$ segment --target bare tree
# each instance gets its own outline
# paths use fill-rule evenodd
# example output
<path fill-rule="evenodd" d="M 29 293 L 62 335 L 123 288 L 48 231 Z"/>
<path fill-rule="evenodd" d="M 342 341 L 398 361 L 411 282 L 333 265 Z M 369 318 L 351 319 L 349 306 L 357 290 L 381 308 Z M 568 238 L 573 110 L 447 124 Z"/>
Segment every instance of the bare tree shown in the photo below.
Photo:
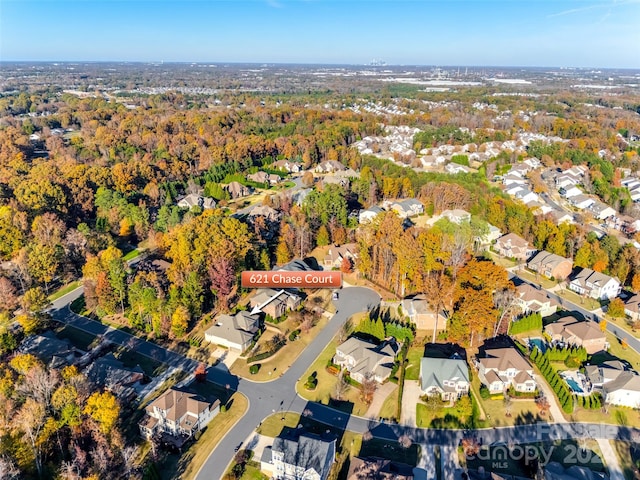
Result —
<path fill-rule="evenodd" d="M 517 296 L 515 290 L 511 289 L 504 289 L 497 291 L 494 295 L 494 304 L 501 313 L 499 318 L 494 327 L 493 338 L 499 334 L 503 320 L 508 317 L 514 315 L 515 311 Z"/>
<path fill-rule="evenodd" d="M 71 461 L 67 462 L 68 461 L 63 461 L 60 468 L 60 477 L 65 480 L 79 480 L 81 477 L 75 462 Z M 1 478 L 5 477 L 0 477 Z"/>
<path fill-rule="evenodd" d="M 131 445 L 124 447 L 121 451 L 125 472 L 128 476 L 133 466 L 133 460 L 138 456 L 139 450 L 139 446 L 135 445 Z"/>
<path fill-rule="evenodd" d="M 45 425 L 46 415 L 44 406 L 31 398 L 27 398 L 16 418 L 15 423 L 18 429 L 23 432 L 34 456 L 35 465 L 39 476 L 42 476 L 42 449 L 44 446 L 39 440 L 40 434 Z"/>
<path fill-rule="evenodd" d="M 398 438 L 398 444 L 404 449 L 409 449 L 412 445 L 412 441 L 411 437 L 407 434 L 404 434 Z"/>
<path fill-rule="evenodd" d="M 344 370 L 341 370 L 338 375 L 337 380 L 334 391 L 334 395 L 337 401 L 341 401 L 348 390 L 349 389 L 349 385 L 346 381 Z"/>
<path fill-rule="evenodd" d="M 364 402 L 368 405 L 370 405 L 372 401 L 378 385 L 375 379 L 373 374 L 371 372 L 367 372 L 361 384 L 361 397 Z"/>
<path fill-rule="evenodd" d="M 339 343 L 343 343 L 349 336 L 353 330 L 353 323 L 351 319 L 349 317 L 340 329 L 338 333 L 338 341 Z"/>
<path fill-rule="evenodd" d="M 19 478 L 20 474 L 19 470 L 10 458 L 4 456 L 0 456 L 0 478 L 6 480 L 11 480 Z"/>

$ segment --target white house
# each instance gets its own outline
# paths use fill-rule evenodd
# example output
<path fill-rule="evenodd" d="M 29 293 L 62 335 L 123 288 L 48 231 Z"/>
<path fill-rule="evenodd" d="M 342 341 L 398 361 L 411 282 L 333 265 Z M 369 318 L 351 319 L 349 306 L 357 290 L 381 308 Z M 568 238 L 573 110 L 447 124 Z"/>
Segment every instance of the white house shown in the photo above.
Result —
<path fill-rule="evenodd" d="M 343 343 L 337 346 L 333 362 L 349 371 L 351 378 L 361 383 L 370 375 L 376 382 L 381 383 L 385 381 L 390 375 L 399 346 L 393 337 L 390 339 L 378 345 L 362 340 L 356 337 L 351 337 Z"/>
<path fill-rule="evenodd" d="M 606 404 L 614 405 L 632 408 L 640 408 L 640 376 L 634 371 L 628 370 L 622 362 L 613 360 L 604 362 L 600 365 L 592 365 L 586 367 L 586 375 L 589 381 L 595 390 L 601 391 Z"/>
<path fill-rule="evenodd" d="M 595 203 L 594 199 L 584 194 L 580 194 L 570 198 L 569 201 L 573 206 L 580 210 L 587 209 Z"/>
<path fill-rule="evenodd" d="M 265 448 L 261 460 L 261 469 L 269 473 L 275 480 L 326 480 L 335 461 L 336 439 L 326 439 L 305 432 L 301 433 L 294 432 L 290 435 L 275 438 L 271 447 Z"/>
<path fill-rule="evenodd" d="M 234 316 L 223 314 L 216 317 L 212 326 L 205 331 L 205 340 L 211 343 L 223 346 L 233 350 L 242 351 L 246 350 L 250 345 L 259 329 L 259 318 L 245 311 L 239 311 Z"/>
<path fill-rule="evenodd" d="M 220 401 L 216 399 L 211 403 L 198 395 L 173 388 L 171 388 L 151 403 L 145 408 L 146 416 L 139 425 L 142 435 L 150 439 L 155 432 L 161 432 L 176 436 L 183 436 L 190 437 L 196 432 L 201 430 L 220 412 Z"/>
<path fill-rule="evenodd" d="M 406 218 L 422 214 L 424 211 L 424 207 L 422 203 L 415 199 L 407 199 L 395 202 L 391 204 L 390 208 L 397 213 L 400 218 Z"/>
<path fill-rule="evenodd" d="M 454 209 L 452 210 L 448 209 L 441 212 L 440 217 L 444 217 L 453 223 L 460 224 L 464 222 L 470 222 L 471 218 L 471 214 L 461 209 Z"/>
<path fill-rule="evenodd" d="M 465 173 L 469 173 L 472 171 L 469 167 L 451 162 L 452 163 L 448 163 L 445 167 L 445 171 L 451 174 Z"/>
<path fill-rule="evenodd" d="M 592 298 L 600 300 L 610 300 L 617 297 L 621 291 L 621 286 L 619 280 L 602 273 L 584 267 L 580 272 L 576 274 L 569 284 L 569 289 L 582 295 L 586 295 Z"/>
<path fill-rule="evenodd" d="M 604 220 L 608 218 L 612 217 L 616 215 L 616 211 L 611 207 L 599 201 L 595 201 L 591 206 L 590 209 L 593 213 L 596 218 L 600 220 Z"/>
<path fill-rule="evenodd" d="M 204 197 L 200 195 L 191 193 L 187 195 L 181 199 L 177 202 L 177 206 L 190 209 L 197 206 L 205 210 L 215 208 L 216 204 L 215 199 L 208 197 Z"/>
<path fill-rule="evenodd" d="M 379 214 L 385 211 L 382 208 L 375 205 L 367 209 L 363 210 L 362 209 L 359 213 L 358 219 L 360 224 L 363 224 L 372 222 L 378 214 Z"/>
<path fill-rule="evenodd" d="M 568 188 L 562 189 L 561 194 L 563 196 L 566 198 L 570 198 L 579 195 L 583 194 L 583 191 L 579 188 L 575 186 L 569 186 Z"/>

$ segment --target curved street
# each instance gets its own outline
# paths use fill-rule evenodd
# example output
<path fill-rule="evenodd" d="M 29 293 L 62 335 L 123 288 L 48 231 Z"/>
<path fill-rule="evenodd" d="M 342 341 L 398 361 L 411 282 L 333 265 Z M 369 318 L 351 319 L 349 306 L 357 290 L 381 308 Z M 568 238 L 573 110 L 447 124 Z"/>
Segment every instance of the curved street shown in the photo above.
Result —
<path fill-rule="evenodd" d="M 382 423 L 374 420 L 349 415 L 324 405 L 306 400 L 297 395 L 295 388 L 296 382 L 305 372 L 350 316 L 361 311 L 369 310 L 379 304 L 381 297 L 371 289 L 360 287 L 347 287 L 342 290 L 340 298 L 336 303 L 337 311 L 327 325 L 281 377 L 269 382 L 253 382 L 230 374 L 223 365 L 208 369 L 207 380 L 220 385 L 227 385 L 246 396 L 249 401 L 248 411 L 225 436 L 211 452 L 197 475 L 197 480 L 208 480 L 222 478 L 233 456 L 234 448 L 250 436 L 265 418 L 275 413 L 289 411 L 307 415 L 319 422 L 345 430 L 361 433 L 370 432 L 374 437 L 394 441 L 407 434 L 414 443 L 423 444 L 457 446 L 464 436 L 474 435 L 483 445 L 498 442 L 510 445 L 533 442 L 574 438 L 640 441 L 640 429 L 615 425 L 570 423 L 552 424 L 542 423 L 509 427 L 490 428 L 471 431 L 415 428 L 397 424 Z M 162 347 L 71 312 L 68 305 L 82 294 L 81 287 L 53 302 L 50 312 L 55 319 L 95 335 L 102 335 L 114 343 L 135 349 L 138 353 L 192 373 L 199 363 Z M 570 306 L 591 318 L 592 314 L 572 303 Z M 629 343 L 635 350 L 640 344 L 633 336 L 636 344 Z M 550 292 L 554 298 L 570 303 Z"/>

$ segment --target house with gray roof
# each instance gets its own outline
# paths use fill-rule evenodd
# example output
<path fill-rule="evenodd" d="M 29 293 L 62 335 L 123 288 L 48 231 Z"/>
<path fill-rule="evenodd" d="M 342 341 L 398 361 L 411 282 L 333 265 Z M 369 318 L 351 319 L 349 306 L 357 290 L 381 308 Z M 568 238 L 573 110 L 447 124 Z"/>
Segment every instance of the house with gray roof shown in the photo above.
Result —
<path fill-rule="evenodd" d="M 600 300 L 610 300 L 617 297 L 621 291 L 621 286 L 619 280 L 603 273 L 587 268 L 582 268 L 582 270 L 576 274 L 568 285 L 569 289 L 579 294 Z"/>
<path fill-rule="evenodd" d="M 214 324 L 205 333 L 205 340 L 209 342 L 242 352 L 249 347 L 259 329 L 260 325 L 259 317 L 248 312 L 244 311 L 239 311 L 233 316 L 225 314 L 218 315 L 214 320 Z"/>
<path fill-rule="evenodd" d="M 640 408 L 640 376 L 635 371 L 628 369 L 626 365 L 617 360 L 604 362 L 599 365 L 590 365 L 585 368 L 585 374 L 593 389 L 601 392 L 605 403 L 613 405 L 622 406 L 632 408 Z"/>
<path fill-rule="evenodd" d="M 216 204 L 215 199 L 208 197 L 204 197 L 198 194 L 191 193 L 176 202 L 178 207 L 191 209 L 197 206 L 203 209 L 203 210 L 215 208 Z"/>
<path fill-rule="evenodd" d="M 359 224 L 363 224 L 372 222 L 378 215 L 385 211 L 381 207 L 374 205 L 374 206 L 360 211 L 358 216 Z"/>
<path fill-rule="evenodd" d="M 376 382 L 381 383 L 389 378 L 399 347 L 398 343 L 393 338 L 386 340 L 379 345 L 374 344 L 356 337 L 351 337 L 336 348 L 336 353 L 333 358 L 333 362 L 349 371 L 351 378 L 358 382 L 362 383 L 367 376 L 371 376 Z"/>
<path fill-rule="evenodd" d="M 393 202 L 390 206 L 391 210 L 395 211 L 400 218 L 406 218 L 419 215 L 424 213 L 424 208 L 423 204 L 416 199 L 411 198 L 400 201 Z"/>
<path fill-rule="evenodd" d="M 333 160 L 326 160 L 317 165 L 314 170 L 317 173 L 331 173 L 339 171 L 345 171 L 346 167 L 341 163 L 337 161 Z"/>
<path fill-rule="evenodd" d="M 280 436 L 275 438 L 271 447 L 265 448 L 261 459 L 261 470 L 269 473 L 275 480 L 326 480 L 335 461 L 336 445 L 336 438 L 325 438 L 305 432 L 295 431 L 288 435 Z"/>
<path fill-rule="evenodd" d="M 126 399 L 132 397 L 136 393 L 134 388 L 140 384 L 144 378 L 144 372 L 138 364 L 133 368 L 128 368 L 124 367 L 124 363 L 117 359 L 111 352 L 105 355 L 96 359 L 90 363 L 83 372 L 90 382 L 97 386 L 104 387 L 116 395 L 119 399 Z"/>
<path fill-rule="evenodd" d="M 572 260 L 560 256 L 543 250 L 539 252 L 527 263 L 527 267 L 531 270 L 549 278 L 553 277 L 557 279 L 564 279 L 568 277 L 572 271 L 573 265 Z"/>
<path fill-rule="evenodd" d="M 225 188 L 228 192 L 231 198 L 235 199 L 250 195 L 252 193 L 252 189 L 236 181 L 232 181 Z"/>
<path fill-rule="evenodd" d="M 278 184 L 281 180 L 281 176 L 274 174 L 270 174 L 263 171 L 259 171 L 252 174 L 247 175 L 247 179 L 254 182 L 272 185 L 272 186 Z"/>
<path fill-rule="evenodd" d="M 625 302 L 625 314 L 629 316 L 634 322 L 640 319 L 640 294 L 636 294 L 628 298 Z"/>
<path fill-rule="evenodd" d="M 82 353 L 77 349 L 67 340 L 58 338 L 53 331 L 49 330 L 40 334 L 32 335 L 24 339 L 19 348 L 19 352 L 33 355 L 52 368 L 61 368 L 73 364 L 77 358 L 81 357 Z"/>
<path fill-rule="evenodd" d="M 465 360 L 456 356 L 452 358 L 430 358 L 426 357 L 421 359 L 420 372 L 420 385 L 421 391 L 428 395 L 439 395 L 443 401 L 454 401 L 469 392 L 470 381 L 468 365 Z"/>
<path fill-rule="evenodd" d="M 422 330 L 432 330 L 436 328 L 440 330 L 445 330 L 447 325 L 447 318 L 441 310 L 436 317 L 436 311 L 432 308 L 425 294 L 419 294 L 403 299 L 400 304 L 404 315 L 408 316 L 410 321 L 415 324 L 417 329 Z"/>

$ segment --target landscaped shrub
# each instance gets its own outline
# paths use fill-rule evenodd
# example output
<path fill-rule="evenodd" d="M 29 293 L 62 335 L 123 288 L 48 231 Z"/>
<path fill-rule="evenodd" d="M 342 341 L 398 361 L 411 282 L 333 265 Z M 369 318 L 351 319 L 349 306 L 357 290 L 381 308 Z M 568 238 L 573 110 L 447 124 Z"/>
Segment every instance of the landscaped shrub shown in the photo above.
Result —
<path fill-rule="evenodd" d="M 249 367 L 250 374 L 256 374 L 259 372 L 261 364 L 254 364 Z"/>
<path fill-rule="evenodd" d="M 334 365 L 329 365 L 331 366 L 326 367 L 327 372 L 331 374 L 332 375 L 338 375 L 339 371 L 340 373 L 340 368 Z"/>
<path fill-rule="evenodd" d="M 289 340 L 291 341 L 295 341 L 299 336 L 301 332 L 301 330 L 300 329 L 296 329 L 289 334 Z"/>
<path fill-rule="evenodd" d="M 480 395 L 484 400 L 489 399 L 491 395 L 490 391 L 485 385 L 481 385 L 480 388 Z"/>
<path fill-rule="evenodd" d="M 509 334 L 513 335 L 531 331 L 541 331 L 543 326 L 542 317 L 539 313 L 533 313 L 529 315 L 510 323 L 509 328 Z"/>

